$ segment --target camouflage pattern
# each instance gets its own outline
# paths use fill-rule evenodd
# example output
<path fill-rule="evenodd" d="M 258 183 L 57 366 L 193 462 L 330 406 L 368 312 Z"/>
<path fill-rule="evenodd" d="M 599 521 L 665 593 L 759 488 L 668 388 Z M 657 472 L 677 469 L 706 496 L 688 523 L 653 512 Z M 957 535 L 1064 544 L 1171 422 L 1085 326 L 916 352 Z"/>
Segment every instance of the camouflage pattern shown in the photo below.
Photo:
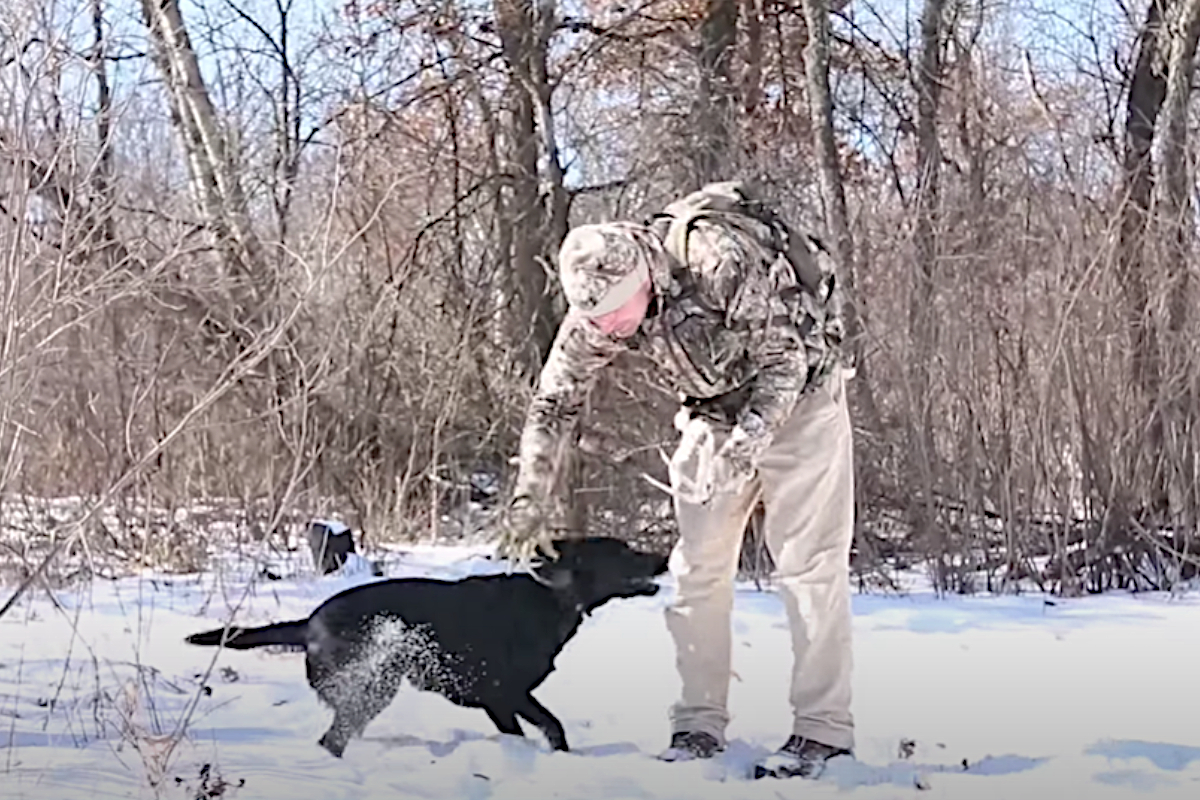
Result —
<path fill-rule="evenodd" d="M 660 313 L 643 324 L 647 352 L 670 369 L 675 388 L 684 396 L 704 401 L 733 394 L 734 408 L 724 403 L 728 423 L 735 424 L 752 411 L 773 430 L 788 416 L 801 392 L 821 384 L 839 358 L 843 334 L 842 295 L 834 277 L 832 261 L 812 244 L 809 251 L 823 272 L 818 296 L 803 289 L 788 259 L 760 245 L 767 236 L 760 221 L 741 219 L 736 227 L 709 219 L 699 219 L 687 240 L 688 269 L 677 274 Z"/>
<path fill-rule="evenodd" d="M 578 423 L 586 400 L 602 369 L 614 360 L 626 346 L 626 342 L 601 333 L 579 309 L 571 308 L 563 320 L 540 375 L 537 390 L 528 410 L 520 442 L 518 474 L 514 495 L 514 511 L 512 522 L 516 527 L 531 527 L 541 521 L 547 524 L 550 513 L 549 501 L 572 438 L 571 433 Z"/>
<path fill-rule="evenodd" d="M 617 308 L 630 298 L 643 282 L 655 273 L 665 275 L 669 268 L 661 242 L 643 226 L 632 223 L 614 223 L 581 225 L 571 230 L 564 239 L 559 251 L 559 273 L 564 294 L 570 306 L 589 316 L 599 316 Z M 623 283 L 627 291 L 621 291 Z"/>
<path fill-rule="evenodd" d="M 567 268 L 567 297 L 593 307 L 611 282 L 627 274 L 636 258 L 653 276 L 657 299 L 637 333 L 628 340 L 607 336 L 594 326 L 583 309 L 573 306 L 564 319 L 542 371 L 521 437 L 513 523 L 522 528 L 544 524 L 564 453 L 599 372 L 627 348 L 642 352 L 661 368 L 662 378 L 695 413 L 710 416 L 728 428 L 741 427 L 757 452 L 769 444 L 774 432 L 787 420 L 801 394 L 820 384 L 838 362 L 843 329 L 842 302 L 831 261 L 809 236 L 803 242 L 822 271 L 816 296 L 802 287 L 789 259 L 762 245 L 775 234 L 757 219 L 741 218 L 734 223 L 707 217 L 696 220 L 686 243 L 686 266 L 671 255 L 650 228 L 624 223 L 587 227 L 591 248 L 573 249 Z M 604 265 L 591 279 L 584 275 L 592 264 Z"/>

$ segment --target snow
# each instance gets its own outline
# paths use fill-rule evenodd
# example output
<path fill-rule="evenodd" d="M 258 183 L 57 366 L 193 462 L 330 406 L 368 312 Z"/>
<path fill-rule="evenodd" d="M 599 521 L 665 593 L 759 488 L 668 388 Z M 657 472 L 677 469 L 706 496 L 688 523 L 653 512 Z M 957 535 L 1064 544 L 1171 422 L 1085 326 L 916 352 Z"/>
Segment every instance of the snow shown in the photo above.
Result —
<path fill-rule="evenodd" d="M 337 535 L 345 533 L 350 529 L 345 523 L 338 520 L 330 519 L 313 519 L 312 524 L 322 526 L 326 528 L 330 535 Z"/>
<path fill-rule="evenodd" d="M 683 800 L 778 798 L 1044 798 L 1085 791 L 1088 798 L 1200 798 L 1200 694 L 1196 690 L 1200 600 L 1191 595 L 1112 595 L 1068 600 L 1037 595 L 940 599 L 917 589 L 903 596 L 854 596 L 857 760 L 835 759 L 820 782 L 748 780 L 749 765 L 781 743 L 788 733 L 787 683 L 792 657 L 781 604 L 773 593 L 742 585 L 736 598 L 730 745 L 723 757 L 707 762 L 665 764 L 652 759 L 669 738 L 666 711 L 679 688 L 662 610 L 672 595 L 669 577 L 657 597 L 614 601 L 587 619 L 536 696 L 563 720 L 573 753 L 554 753 L 530 725 L 530 740 L 498 735 L 482 712 L 454 706 L 438 696 L 406 688 L 338 761 L 315 744 L 331 718 L 304 681 L 303 654 L 188 647 L 182 637 L 235 618 L 253 624 L 306 616 L 322 599 L 352 584 L 376 580 L 364 569 L 317 578 L 301 551 L 269 565 L 281 580 L 254 579 L 264 564 L 230 555 L 203 575 L 147 573 L 132 578 L 94 581 L 77 590 L 33 591 L 0 622 L 0 798 L 381 798 L 679 798 Z M 477 548 L 425 545 L 392 551 L 383 558 L 386 575 L 454 577 L 501 570 Z"/>

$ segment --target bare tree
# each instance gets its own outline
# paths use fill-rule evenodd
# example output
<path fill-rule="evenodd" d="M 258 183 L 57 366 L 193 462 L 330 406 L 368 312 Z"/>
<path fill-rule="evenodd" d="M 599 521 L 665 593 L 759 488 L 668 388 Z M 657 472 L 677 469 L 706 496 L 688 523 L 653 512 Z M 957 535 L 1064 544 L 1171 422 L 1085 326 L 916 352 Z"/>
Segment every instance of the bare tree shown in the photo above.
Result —
<path fill-rule="evenodd" d="M 274 298 L 276 279 L 267 259 L 264 246 L 251 220 L 245 191 L 230 159 L 228 141 L 202 76 L 199 60 L 193 47 L 177 0 L 142 0 L 142 13 L 153 43 L 155 61 L 162 76 L 174 122 L 184 143 L 194 197 L 225 256 L 225 266 L 241 279 L 234 291 L 236 304 L 242 316 L 237 324 L 261 325 L 271 314 L 270 303 Z"/>
<path fill-rule="evenodd" d="M 1187 160 L 1187 115 L 1200 22 L 1200 7 L 1189 0 L 1152 0 L 1139 35 L 1136 62 L 1128 90 L 1117 272 L 1123 286 L 1132 348 L 1132 378 L 1149 424 L 1137 426 L 1147 432 L 1136 439 L 1141 445 L 1133 463 L 1149 465 L 1143 480 L 1135 469 L 1126 493 L 1145 490 L 1148 497 L 1125 500 L 1135 514 L 1143 504 L 1159 519 L 1171 517 L 1172 462 L 1191 457 L 1189 416 L 1194 368 L 1189 345 L 1180 346 L 1188 316 L 1189 281 L 1187 264 L 1192 236 L 1189 170 Z M 1167 319 L 1160 318 L 1154 298 L 1158 291 L 1168 292 Z M 1154 161 L 1154 144 L 1159 141 L 1161 157 L 1156 171 Z M 1186 495 L 1196 496 L 1187 479 Z"/>
<path fill-rule="evenodd" d="M 548 284 L 549 257 L 566 231 L 566 201 L 554 129 L 547 64 L 549 42 L 555 27 L 555 3 L 530 0 L 505 0 L 496 4 L 496 24 L 510 76 L 508 125 L 504 134 L 509 190 L 505 199 L 501 237 L 505 244 L 515 301 L 511 313 L 513 353 L 519 355 L 520 368 L 526 377 L 536 374 L 550 346 L 558 321 Z"/>
<path fill-rule="evenodd" d="M 377 537 L 448 532 L 476 468 L 506 479 L 531 387 L 562 313 L 552 262 L 568 223 L 643 217 L 703 179 L 750 175 L 824 236 L 850 285 L 861 538 L 869 563 L 931 564 L 939 588 L 1005 587 L 1029 577 L 1058 592 L 1169 585 L 1184 576 L 1197 508 L 1194 280 L 1194 64 L 1199 1 L 1146 0 L 1134 12 L 1098 3 L 1088 18 L 1056 4 L 730 0 L 564 6 L 545 0 L 502 0 L 498 5 L 406 0 L 313 13 L 288 0 L 143 1 L 133 24 L 103 0 L 80 0 L 85 26 L 9 3 L 0 21 L 0 243 L 3 247 L 0 436 L 6 490 L 182 505 L 201 495 L 235 497 L 262 523 L 312 509 L 346 509 Z M 631 355 L 600 380 L 561 493 L 588 523 L 665 547 L 674 535 L 667 499 L 643 480 L 674 441 L 674 397 L 652 389 L 649 366 Z M 127 529 L 100 534 L 123 553 L 150 546 Z M 888 584 L 859 559 L 865 585 Z M 227 387 L 194 414 L 195 395 Z M 1014 45 L 1012 30 L 1040 33 Z"/>
<path fill-rule="evenodd" d="M 1188 120 L 1200 26 L 1200 0 L 1181 0 L 1174 7 L 1163 48 L 1167 84 L 1157 130 L 1161 151 L 1155 208 L 1168 296 L 1164 363 L 1168 373 L 1163 381 L 1166 393 L 1159 410 L 1163 418 L 1162 488 L 1155 487 L 1160 498 L 1167 497 L 1169 520 L 1182 523 L 1182 530 L 1193 529 L 1200 514 L 1200 496 L 1195 478 L 1197 405 L 1197 378 L 1199 374 L 1190 328 L 1192 290 L 1190 277 L 1195 225 L 1191 197 L 1194 181 L 1189 162 Z"/>
<path fill-rule="evenodd" d="M 932 368 L 937 346 L 938 329 L 936 309 L 939 255 L 937 234 L 940 211 L 940 176 L 942 168 L 942 155 L 939 137 L 939 110 L 943 77 L 943 54 L 946 0 L 924 0 L 920 27 L 920 55 L 915 81 L 917 97 L 916 146 L 916 215 L 914 223 L 914 259 L 909 307 L 909 334 L 912 345 L 908 392 L 913 404 L 912 465 L 920 480 L 923 501 L 914 507 L 918 536 L 937 538 L 933 529 L 935 480 L 938 459 L 934 434 Z"/>
<path fill-rule="evenodd" d="M 1151 0 L 1147 8 L 1145 23 L 1139 33 L 1136 62 L 1129 86 L 1124 133 L 1123 176 L 1119 247 L 1117 253 L 1117 271 L 1124 287 L 1128 323 L 1132 338 L 1132 380 L 1147 399 L 1157 396 L 1161 369 L 1158 362 L 1158 339 L 1150 306 L 1151 283 L 1144 255 L 1146 234 L 1154 182 L 1152 152 L 1155 128 L 1166 92 L 1165 77 L 1159 67 L 1163 37 L 1162 29 L 1174 0 Z"/>
<path fill-rule="evenodd" d="M 845 0 L 838 0 L 831 5 L 827 0 L 807 0 L 803 3 L 808 32 L 805 59 L 808 97 L 825 227 L 831 236 L 832 252 L 840 268 L 839 279 L 844 281 L 847 299 L 846 318 L 846 348 L 864 378 L 856 384 L 858 396 L 869 419 L 877 421 L 878 415 L 863 349 L 862 331 L 855 288 L 856 257 L 835 133 L 834 104 L 830 87 L 830 13 L 845 7 Z"/>

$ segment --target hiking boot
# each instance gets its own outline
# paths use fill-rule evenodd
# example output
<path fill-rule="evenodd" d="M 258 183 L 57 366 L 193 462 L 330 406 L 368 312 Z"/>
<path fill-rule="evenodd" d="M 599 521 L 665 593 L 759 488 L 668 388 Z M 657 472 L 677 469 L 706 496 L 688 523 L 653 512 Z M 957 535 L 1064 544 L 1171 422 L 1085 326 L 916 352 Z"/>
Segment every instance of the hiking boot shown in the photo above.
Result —
<path fill-rule="evenodd" d="M 754 766 L 754 778 L 772 777 L 781 778 L 798 777 L 810 779 L 817 779 L 824 770 L 826 762 L 832 758 L 845 755 L 852 755 L 850 750 L 835 747 L 793 734 L 780 749 Z"/>
<path fill-rule="evenodd" d="M 673 734 L 668 748 L 658 756 L 659 760 L 670 762 L 710 758 L 716 753 L 725 750 L 716 738 L 707 732 L 678 732 Z"/>

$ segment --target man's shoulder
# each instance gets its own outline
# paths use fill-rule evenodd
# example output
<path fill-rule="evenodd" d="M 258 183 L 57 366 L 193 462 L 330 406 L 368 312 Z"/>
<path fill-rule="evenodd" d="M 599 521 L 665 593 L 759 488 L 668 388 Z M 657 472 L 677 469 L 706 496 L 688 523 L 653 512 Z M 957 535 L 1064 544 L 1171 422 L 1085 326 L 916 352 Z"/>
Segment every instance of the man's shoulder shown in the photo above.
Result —
<path fill-rule="evenodd" d="M 748 218 L 735 220 L 714 216 L 696 220 L 689 235 L 685 269 L 701 281 L 715 281 L 718 286 L 731 290 L 744 281 L 767 277 L 779 251 L 770 247 L 767 228 L 756 221 Z"/>

